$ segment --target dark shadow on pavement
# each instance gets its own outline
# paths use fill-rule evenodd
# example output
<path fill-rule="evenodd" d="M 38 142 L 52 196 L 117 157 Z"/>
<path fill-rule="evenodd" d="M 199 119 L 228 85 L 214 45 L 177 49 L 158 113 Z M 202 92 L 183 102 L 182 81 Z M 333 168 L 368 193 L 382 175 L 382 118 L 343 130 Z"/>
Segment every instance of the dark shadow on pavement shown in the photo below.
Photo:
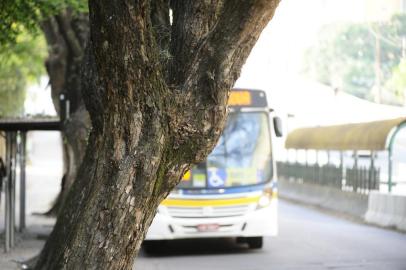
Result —
<path fill-rule="evenodd" d="M 235 238 L 207 238 L 202 239 L 188 239 L 164 241 L 160 241 L 145 243 L 142 244 L 141 256 L 152 257 L 186 256 L 193 255 L 210 255 L 239 254 L 249 254 L 255 252 L 261 252 L 261 250 L 252 250 L 248 248 L 248 245 L 243 243 L 239 244 Z"/>

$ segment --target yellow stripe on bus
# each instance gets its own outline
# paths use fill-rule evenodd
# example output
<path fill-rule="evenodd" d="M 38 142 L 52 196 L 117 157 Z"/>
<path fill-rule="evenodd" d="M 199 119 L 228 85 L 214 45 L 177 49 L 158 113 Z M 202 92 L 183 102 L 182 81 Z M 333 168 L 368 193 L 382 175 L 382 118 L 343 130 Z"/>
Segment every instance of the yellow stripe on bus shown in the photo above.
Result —
<path fill-rule="evenodd" d="M 161 204 L 165 206 L 188 206 L 192 207 L 203 206 L 224 206 L 235 205 L 244 204 L 255 203 L 259 200 L 260 196 L 256 196 L 254 197 L 240 198 L 232 199 L 228 199 L 206 200 L 195 200 L 173 199 L 165 199 Z"/>

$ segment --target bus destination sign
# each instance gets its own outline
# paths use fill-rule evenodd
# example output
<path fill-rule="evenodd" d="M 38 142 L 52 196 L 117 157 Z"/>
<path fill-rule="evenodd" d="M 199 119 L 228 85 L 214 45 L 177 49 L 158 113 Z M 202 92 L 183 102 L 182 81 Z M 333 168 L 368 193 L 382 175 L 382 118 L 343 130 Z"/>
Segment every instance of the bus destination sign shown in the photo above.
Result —
<path fill-rule="evenodd" d="M 231 90 L 229 98 L 228 105 L 234 107 L 267 107 L 267 103 L 266 96 L 264 92 L 265 91 L 257 90 L 232 89 L 234 90 Z"/>

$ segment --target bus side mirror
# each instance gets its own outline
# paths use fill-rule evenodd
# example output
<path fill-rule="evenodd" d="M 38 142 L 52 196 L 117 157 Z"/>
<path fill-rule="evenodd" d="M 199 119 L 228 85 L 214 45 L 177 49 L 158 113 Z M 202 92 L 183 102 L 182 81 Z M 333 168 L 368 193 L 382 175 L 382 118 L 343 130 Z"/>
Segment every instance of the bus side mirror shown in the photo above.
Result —
<path fill-rule="evenodd" d="M 275 133 L 277 137 L 282 137 L 283 135 L 282 126 L 282 122 L 280 117 L 275 116 L 274 118 L 273 116 L 273 124 Z"/>

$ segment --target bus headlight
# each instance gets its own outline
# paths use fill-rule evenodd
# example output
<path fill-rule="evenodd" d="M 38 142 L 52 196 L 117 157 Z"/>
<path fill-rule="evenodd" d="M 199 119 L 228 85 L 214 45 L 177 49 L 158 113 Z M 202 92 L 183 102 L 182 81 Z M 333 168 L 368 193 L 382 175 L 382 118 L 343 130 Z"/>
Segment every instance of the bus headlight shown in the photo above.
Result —
<path fill-rule="evenodd" d="M 271 204 L 272 194 L 273 193 L 272 188 L 267 188 L 269 189 L 265 189 L 263 193 L 260 197 L 258 201 L 257 208 L 258 209 L 260 209 L 269 206 Z"/>
<path fill-rule="evenodd" d="M 258 208 L 263 208 L 269 205 L 271 201 L 271 200 L 267 195 L 263 195 L 259 198 L 258 203 Z"/>

